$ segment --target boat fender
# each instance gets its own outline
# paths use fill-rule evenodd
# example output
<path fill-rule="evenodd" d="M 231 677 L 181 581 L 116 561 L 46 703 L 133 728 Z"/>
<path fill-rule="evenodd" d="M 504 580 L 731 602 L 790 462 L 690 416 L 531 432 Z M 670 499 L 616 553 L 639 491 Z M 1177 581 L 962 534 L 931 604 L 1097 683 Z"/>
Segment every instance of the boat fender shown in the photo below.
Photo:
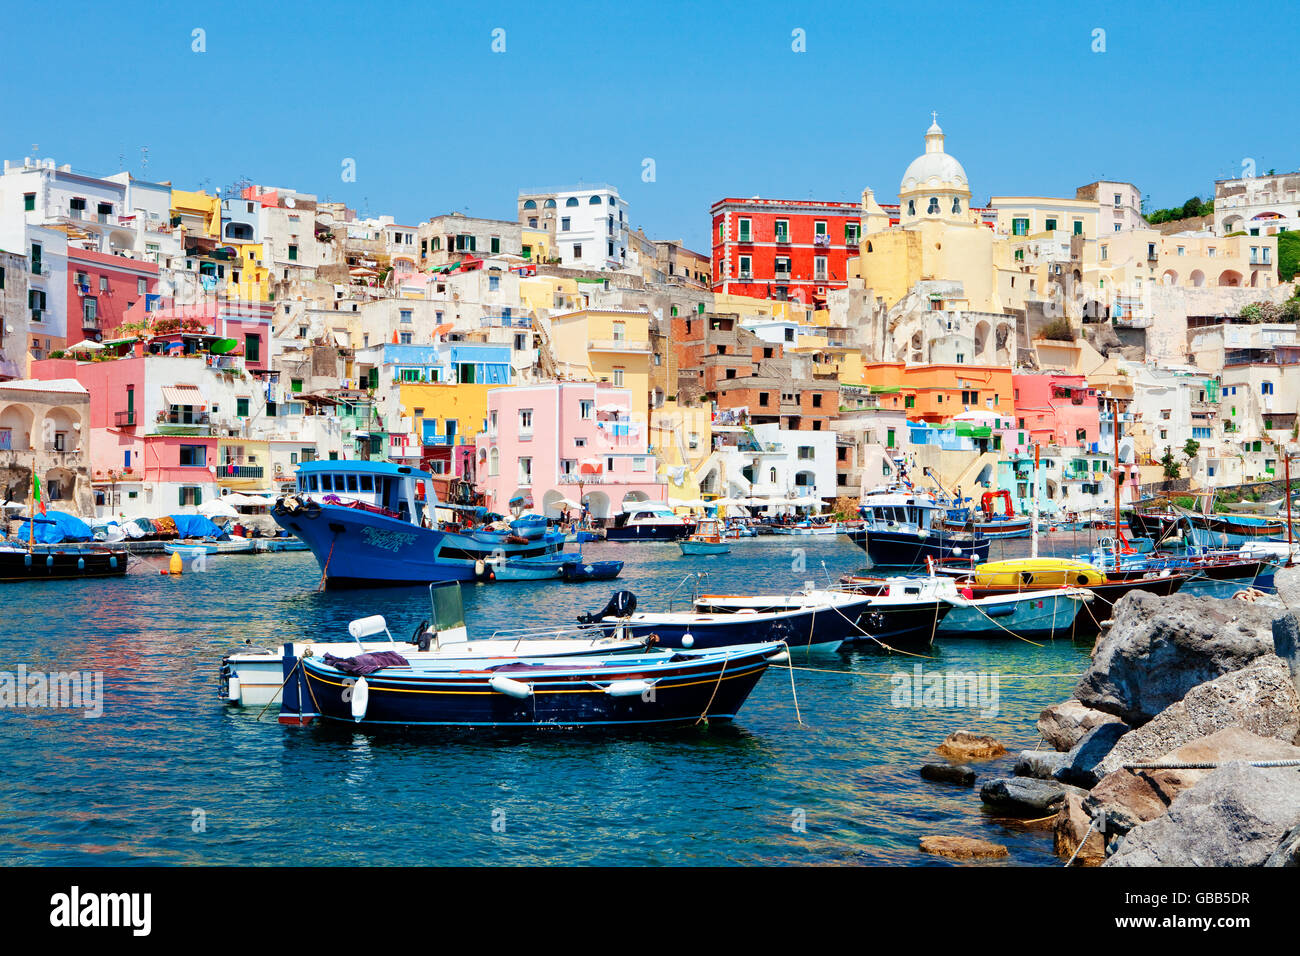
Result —
<path fill-rule="evenodd" d="M 790 656 L 788 650 L 780 650 L 768 656 L 767 660 L 769 664 L 784 664 L 789 662 Z"/>
<path fill-rule="evenodd" d="M 85 571 L 85 561 L 84 557 L 78 557 L 78 570 Z"/>
<path fill-rule="evenodd" d="M 951 552 L 954 557 L 960 557 L 963 553 L 961 547 L 952 547 Z"/>
<path fill-rule="evenodd" d="M 54 563 L 53 555 L 47 555 L 45 563 L 47 567 L 52 567 Z"/>
<path fill-rule="evenodd" d="M 922 540 L 928 538 L 929 534 L 928 530 L 920 529 L 917 533 L 917 537 Z"/>
<path fill-rule="evenodd" d="M 238 676 L 231 675 L 228 679 L 227 694 L 227 700 L 233 704 L 239 703 L 241 696 L 241 682 Z"/>
<path fill-rule="evenodd" d="M 490 687 L 497 692 L 519 699 L 524 699 L 532 695 L 533 690 L 530 684 L 502 676 L 494 676 L 488 682 Z"/>
<path fill-rule="evenodd" d="M 486 563 L 481 559 L 476 559 L 474 569 L 476 578 L 482 579 L 484 577 L 486 569 Z"/>
<path fill-rule="evenodd" d="M 654 687 L 654 681 L 643 679 L 613 681 L 604 688 L 604 692 L 612 697 L 623 697 L 640 696 L 645 697 Z"/>
<path fill-rule="evenodd" d="M 364 719 L 368 707 L 369 689 L 368 683 L 364 677 L 359 677 L 351 687 L 351 712 L 355 722 L 360 722 Z"/>
<path fill-rule="evenodd" d="M 111 569 L 116 569 L 118 566 L 118 560 L 116 556 L 110 556 L 109 565 Z"/>
<path fill-rule="evenodd" d="M 683 648 L 691 648 L 694 644 L 694 638 L 692 634 L 688 632 L 683 634 L 681 641 Z"/>
<path fill-rule="evenodd" d="M 32 567 L 32 555 L 29 553 L 24 556 L 24 563 L 26 567 Z"/>

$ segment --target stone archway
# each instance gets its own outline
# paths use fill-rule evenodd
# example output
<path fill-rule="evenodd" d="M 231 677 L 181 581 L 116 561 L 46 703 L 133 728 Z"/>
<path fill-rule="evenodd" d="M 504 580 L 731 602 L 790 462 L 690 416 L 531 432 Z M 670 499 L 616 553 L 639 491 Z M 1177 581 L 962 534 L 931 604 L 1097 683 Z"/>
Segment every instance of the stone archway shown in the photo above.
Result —
<path fill-rule="evenodd" d="M 1205 274 L 1199 269 L 1194 271 L 1190 274 L 1189 279 L 1193 287 L 1203 287 L 1205 284 Z"/>
<path fill-rule="evenodd" d="M 25 405 L 16 403 L 5 407 L 0 413 L 0 450 L 28 451 L 32 449 L 31 438 L 34 422 L 34 415 L 31 409 Z"/>
<path fill-rule="evenodd" d="M 611 503 L 608 495 L 601 491 L 593 491 L 584 495 L 581 503 L 587 507 L 591 517 L 595 519 L 607 519 L 611 517 Z"/>
<path fill-rule="evenodd" d="M 1161 283 L 1166 286 L 1176 286 L 1178 281 L 1178 273 L 1172 269 L 1168 269 L 1162 274 Z"/>
<path fill-rule="evenodd" d="M 47 411 L 41 425 L 40 447 L 48 452 L 71 453 L 79 450 L 81 446 L 82 416 L 77 410 L 66 406 L 58 406 Z"/>
<path fill-rule="evenodd" d="M 1220 275 L 1218 279 L 1217 285 L 1221 287 L 1240 287 L 1242 284 L 1242 274 L 1235 270 L 1228 269 L 1223 271 Z"/>

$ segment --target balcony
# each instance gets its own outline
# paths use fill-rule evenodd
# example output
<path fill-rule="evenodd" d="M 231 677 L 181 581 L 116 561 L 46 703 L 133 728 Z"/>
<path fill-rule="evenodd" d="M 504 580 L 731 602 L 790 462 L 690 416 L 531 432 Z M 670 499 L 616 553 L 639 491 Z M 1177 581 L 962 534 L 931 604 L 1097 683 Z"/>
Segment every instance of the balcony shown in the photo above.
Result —
<path fill-rule="evenodd" d="M 218 479 L 229 479 L 233 478 L 244 479 L 262 479 L 264 472 L 263 466 L 257 465 L 244 465 L 227 462 L 220 465 L 217 472 Z"/>
<path fill-rule="evenodd" d="M 615 339 L 594 339 L 589 342 L 588 351 L 602 351 L 632 353 L 647 353 L 651 351 L 650 343 L 645 340 Z"/>
<path fill-rule="evenodd" d="M 67 447 L 64 443 L 55 441 L 44 442 L 44 451 L 48 454 L 77 454 L 80 449 Z"/>
<path fill-rule="evenodd" d="M 779 244 L 789 244 L 791 241 L 788 233 L 778 231 L 775 236 L 775 242 Z"/>
<path fill-rule="evenodd" d="M 131 427 L 137 424 L 136 414 L 134 410 L 120 411 L 115 413 L 114 420 L 114 425 L 119 428 L 126 427 Z"/>

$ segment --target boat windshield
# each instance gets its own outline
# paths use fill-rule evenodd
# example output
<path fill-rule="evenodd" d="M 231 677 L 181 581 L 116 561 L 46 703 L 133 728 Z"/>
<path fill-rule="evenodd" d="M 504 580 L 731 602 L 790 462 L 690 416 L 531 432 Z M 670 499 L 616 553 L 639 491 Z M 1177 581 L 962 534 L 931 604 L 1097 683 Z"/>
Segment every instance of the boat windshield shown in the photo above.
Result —
<path fill-rule="evenodd" d="M 461 589 L 458 582 L 451 581 L 434 584 L 431 588 L 432 616 L 431 626 L 437 633 L 465 626 Z"/>

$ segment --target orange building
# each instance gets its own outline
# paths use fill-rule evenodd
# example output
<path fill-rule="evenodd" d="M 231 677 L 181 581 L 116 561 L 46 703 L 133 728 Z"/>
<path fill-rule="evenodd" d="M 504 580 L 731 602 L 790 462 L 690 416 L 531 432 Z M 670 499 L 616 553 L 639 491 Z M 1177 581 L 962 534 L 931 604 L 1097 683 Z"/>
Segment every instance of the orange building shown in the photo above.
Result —
<path fill-rule="evenodd" d="M 864 363 L 862 370 L 863 383 L 881 395 L 882 407 L 902 408 L 910 420 L 943 423 L 962 413 L 979 410 L 992 411 L 1008 417 L 1014 416 L 1014 389 L 1011 369 L 1006 367 L 953 364 L 907 365 L 900 363 Z"/>

